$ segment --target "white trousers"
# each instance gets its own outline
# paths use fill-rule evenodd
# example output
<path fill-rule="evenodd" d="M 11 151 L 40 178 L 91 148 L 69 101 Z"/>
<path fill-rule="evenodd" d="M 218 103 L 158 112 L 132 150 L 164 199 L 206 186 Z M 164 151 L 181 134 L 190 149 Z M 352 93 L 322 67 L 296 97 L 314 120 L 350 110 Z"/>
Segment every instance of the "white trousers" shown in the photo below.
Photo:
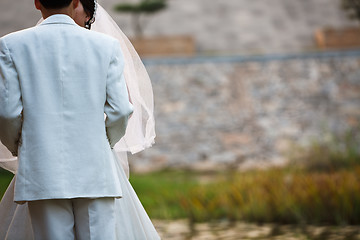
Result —
<path fill-rule="evenodd" d="M 115 198 L 99 198 L 95 199 L 79 198 L 77 199 L 62 199 L 46 200 L 32 201 L 28 202 L 28 206 L 35 240 L 105 240 L 116 240 L 115 229 L 115 215 L 114 211 L 115 205 Z"/>

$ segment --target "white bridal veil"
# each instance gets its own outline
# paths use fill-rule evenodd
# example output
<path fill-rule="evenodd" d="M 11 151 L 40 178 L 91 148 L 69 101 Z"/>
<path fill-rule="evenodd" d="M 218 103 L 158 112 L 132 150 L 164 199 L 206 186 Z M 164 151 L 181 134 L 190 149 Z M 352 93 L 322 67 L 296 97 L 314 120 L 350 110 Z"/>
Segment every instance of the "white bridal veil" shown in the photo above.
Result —
<path fill-rule="evenodd" d="M 134 108 L 134 112 L 128 122 L 125 135 L 115 146 L 114 149 L 120 162 L 124 169 L 125 173 L 129 176 L 129 171 L 127 157 L 127 152 L 134 154 L 149 147 L 154 143 L 155 133 L 155 123 L 153 113 L 154 108 L 153 103 L 153 92 L 150 79 L 146 70 L 139 56 L 131 43 L 108 13 L 98 4 L 96 15 L 96 19 L 92 26 L 92 30 L 106 34 L 119 40 L 125 60 L 124 74 L 129 93 L 130 98 Z M 0 167 L 4 168 L 14 173 L 16 173 L 18 162 L 17 158 L 12 156 L 12 155 L 0 141 Z"/>

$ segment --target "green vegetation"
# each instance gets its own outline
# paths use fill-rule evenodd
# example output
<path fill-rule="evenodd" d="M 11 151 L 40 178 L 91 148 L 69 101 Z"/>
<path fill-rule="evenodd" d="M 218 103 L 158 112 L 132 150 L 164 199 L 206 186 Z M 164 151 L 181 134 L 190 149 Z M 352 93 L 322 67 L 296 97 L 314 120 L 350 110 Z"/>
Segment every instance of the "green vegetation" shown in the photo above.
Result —
<path fill-rule="evenodd" d="M 1 199 L 11 181 L 13 177 L 13 174 L 7 171 L 0 168 L 0 195 Z"/>
<path fill-rule="evenodd" d="M 197 185 L 196 174 L 184 172 L 185 171 L 163 171 L 161 172 L 157 172 L 141 175 L 132 174 L 130 177 L 130 181 L 138 196 L 149 215 L 155 218 L 167 219 L 186 218 L 187 214 L 181 206 L 180 203 L 180 199 L 185 198 L 188 193 Z"/>
<path fill-rule="evenodd" d="M 169 171 L 144 175 L 132 175 L 131 181 L 146 209 L 153 218 L 188 218 L 193 222 L 217 220 L 223 219 L 232 220 L 242 220 L 261 223 L 268 222 L 304 224 L 360 224 L 360 144 L 358 128 L 346 133 L 338 135 L 328 134 L 323 141 L 316 141 L 308 147 L 297 147 L 293 149 L 294 154 L 289 157 L 291 164 L 286 168 L 275 168 L 267 170 L 255 170 L 241 173 L 232 171 L 228 171 L 221 173 L 204 174 L 188 171 L 179 172 Z M 205 177 L 207 181 L 203 181 Z"/>
<path fill-rule="evenodd" d="M 137 37 L 142 37 L 143 35 L 143 28 L 144 23 L 140 20 L 141 15 L 148 14 L 153 14 L 166 8 L 166 0 L 143 0 L 137 3 L 122 3 L 115 6 L 115 11 L 122 12 L 131 13 L 133 17 L 133 25 L 135 33 Z"/>
<path fill-rule="evenodd" d="M 341 2 L 341 6 L 348 14 L 348 15 L 351 19 L 355 19 L 359 21 L 360 19 L 360 0 L 342 0 Z"/>
<path fill-rule="evenodd" d="M 254 222 L 269 222 L 306 224 L 360 224 L 360 165 L 352 170 L 342 170 L 331 173 L 306 172 L 287 169 L 273 169 L 265 171 L 254 171 L 243 173 L 229 172 L 215 175 L 213 181 L 206 183 L 202 183 L 190 180 L 198 177 L 198 173 L 186 172 L 169 172 L 153 173 L 149 175 L 132 176 L 132 184 L 139 194 L 141 200 L 151 217 L 163 219 L 188 218 L 194 222 L 225 219 L 230 220 L 242 220 Z"/>

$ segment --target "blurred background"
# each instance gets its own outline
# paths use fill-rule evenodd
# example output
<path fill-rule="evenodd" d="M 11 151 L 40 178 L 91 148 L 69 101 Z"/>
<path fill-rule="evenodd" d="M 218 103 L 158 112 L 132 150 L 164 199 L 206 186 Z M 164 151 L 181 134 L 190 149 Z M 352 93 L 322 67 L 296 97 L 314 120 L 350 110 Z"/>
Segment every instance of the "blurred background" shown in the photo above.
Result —
<path fill-rule="evenodd" d="M 142 202 L 164 239 L 360 239 L 360 134 L 359 130 L 360 112 L 360 51 L 359 0 L 146 0 L 99 0 L 100 4 L 106 9 L 133 43 L 143 59 L 153 84 L 155 101 L 156 143 L 152 148 L 130 157 L 131 181 Z M 28 0 L 0 0 L 0 36 L 35 25 L 41 15 Z M 3 193 L 11 176 L 1 171 L 1 195 Z"/>

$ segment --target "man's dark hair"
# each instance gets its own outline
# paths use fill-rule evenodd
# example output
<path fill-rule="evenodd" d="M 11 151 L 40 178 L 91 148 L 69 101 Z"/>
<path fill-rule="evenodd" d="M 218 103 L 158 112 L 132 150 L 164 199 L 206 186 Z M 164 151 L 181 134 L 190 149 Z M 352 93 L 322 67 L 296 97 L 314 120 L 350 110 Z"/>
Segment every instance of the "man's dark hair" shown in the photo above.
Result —
<path fill-rule="evenodd" d="M 43 6 L 44 7 L 48 9 L 58 9 L 63 8 L 69 6 L 69 4 L 73 1 L 71 0 L 39 0 L 40 2 Z"/>

